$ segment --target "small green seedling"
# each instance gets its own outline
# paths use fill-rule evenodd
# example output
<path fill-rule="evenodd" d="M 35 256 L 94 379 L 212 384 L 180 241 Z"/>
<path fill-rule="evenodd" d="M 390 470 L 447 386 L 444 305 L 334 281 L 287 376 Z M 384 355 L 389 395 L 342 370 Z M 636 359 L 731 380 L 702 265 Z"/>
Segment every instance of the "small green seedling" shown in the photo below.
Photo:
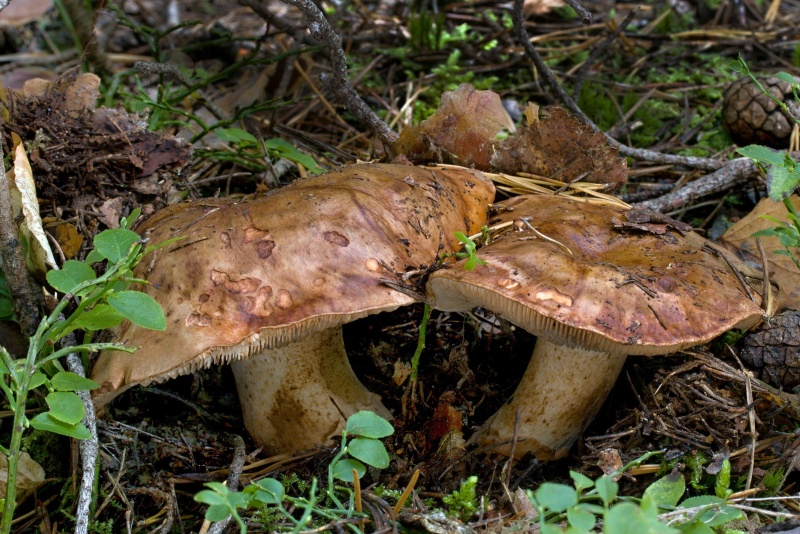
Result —
<path fill-rule="evenodd" d="M 467 259 L 464 265 L 464 270 L 471 271 L 478 265 L 486 265 L 486 262 L 477 256 L 477 243 L 461 232 L 455 232 L 456 237 L 464 246 L 464 252 L 459 252 L 455 253 L 455 256 L 461 259 Z"/>
<path fill-rule="evenodd" d="M 6 497 L 0 522 L 0 534 L 10 532 L 15 505 L 17 471 L 23 435 L 29 427 L 78 439 L 90 439 L 90 432 L 82 422 L 85 414 L 84 403 L 76 392 L 96 389 L 99 385 L 88 379 L 64 370 L 60 360 L 72 353 L 87 353 L 107 349 L 134 351 L 117 344 L 90 342 L 94 332 L 115 326 L 127 319 L 145 328 L 161 330 L 166 329 L 166 319 L 155 299 L 144 293 L 127 289 L 131 283 L 147 283 L 132 276 L 133 267 L 148 253 L 162 245 L 148 247 L 130 227 L 140 211 L 136 209 L 131 216 L 122 220 L 119 228 L 98 233 L 93 240 L 94 247 L 85 261 L 69 260 L 58 270 L 49 271 L 46 276 L 48 283 L 63 296 L 50 315 L 43 319 L 30 341 L 26 358 L 16 360 L 0 345 L 0 388 L 14 413 L 9 447 L 0 445 L 0 453 L 8 458 Z M 31 418 L 27 414 L 29 393 L 39 387 L 47 407 Z M 62 347 L 60 341 L 73 332 L 83 332 L 83 343 L 75 346 Z M 104 263 L 104 274 L 98 277 L 92 263 Z M 69 305 L 75 303 L 75 310 L 65 317 Z"/>
<path fill-rule="evenodd" d="M 307 496 L 296 497 L 288 495 L 283 483 L 275 478 L 265 478 L 252 483 L 240 492 L 230 491 L 225 484 L 218 482 L 205 483 L 206 488 L 195 495 L 195 501 L 209 505 L 204 518 L 210 521 L 220 521 L 230 516 L 240 526 L 240 534 L 245 534 L 247 529 L 239 511 L 246 508 L 259 511 L 262 517 L 279 517 L 290 522 L 294 531 L 308 530 L 312 522 L 317 519 L 327 522 L 356 517 L 354 491 L 348 487 L 336 485 L 336 480 L 353 484 L 354 471 L 359 479 L 366 473 L 366 466 L 381 468 L 388 467 L 390 459 L 385 447 L 379 440 L 392 434 L 395 430 L 390 423 L 372 412 L 360 411 L 350 416 L 342 433 L 341 447 L 328 466 L 328 487 L 322 495 L 317 494 L 318 483 L 316 479 L 312 480 Z M 357 523 L 342 521 L 346 528 L 355 533 L 361 533 Z M 344 494 L 350 499 L 346 506 L 339 498 Z M 300 514 L 299 519 L 292 511 Z"/>
<path fill-rule="evenodd" d="M 478 509 L 476 492 L 476 488 L 478 480 L 478 476 L 471 476 L 462 483 L 458 490 L 453 492 L 449 495 L 442 498 L 443 503 L 448 507 L 448 514 L 459 519 L 464 522 L 468 521 Z"/>

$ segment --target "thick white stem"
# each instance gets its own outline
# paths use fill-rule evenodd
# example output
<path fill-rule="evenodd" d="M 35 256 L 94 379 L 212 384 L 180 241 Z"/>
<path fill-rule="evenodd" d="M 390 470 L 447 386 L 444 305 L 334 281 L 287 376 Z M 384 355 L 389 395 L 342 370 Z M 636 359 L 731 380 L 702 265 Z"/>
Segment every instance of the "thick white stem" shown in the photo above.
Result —
<path fill-rule="evenodd" d="M 484 446 L 500 445 L 491 451 L 511 456 L 515 420 L 519 411 L 519 421 L 514 456 L 519 457 L 530 452 L 541 460 L 550 460 L 564 457 L 580 435 L 597 414 L 615 382 L 625 361 L 626 356 L 613 356 L 603 352 L 571 348 L 554 344 L 540 337 L 537 341 L 531 360 L 519 385 L 511 397 L 471 438 L 471 442 L 477 442 Z"/>
<path fill-rule="evenodd" d="M 234 362 L 232 366 L 242 407 L 245 426 L 254 439 L 272 454 L 293 452 L 328 443 L 332 437 L 340 434 L 347 417 L 360 410 L 370 410 L 387 419 L 392 415 L 381 403 L 379 396 L 368 391 L 355 375 L 348 361 L 343 342 L 341 328 L 337 327 L 314 334 L 292 344 L 276 349 L 269 349 L 246 360 Z"/>

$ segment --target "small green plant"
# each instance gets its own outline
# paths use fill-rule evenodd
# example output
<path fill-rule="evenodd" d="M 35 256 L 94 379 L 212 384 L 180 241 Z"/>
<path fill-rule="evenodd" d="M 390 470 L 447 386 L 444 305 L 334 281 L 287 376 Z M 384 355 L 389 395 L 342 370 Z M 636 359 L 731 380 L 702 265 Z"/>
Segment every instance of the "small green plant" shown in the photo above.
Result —
<path fill-rule="evenodd" d="M 205 155 L 220 160 L 232 160 L 249 167 L 263 169 L 263 158 L 258 139 L 248 132 L 238 128 L 219 128 L 214 131 L 219 139 L 230 143 L 236 149 L 231 152 L 223 152 L 217 151 L 209 152 Z M 301 164 L 313 174 L 318 174 L 324 171 L 311 156 L 303 153 L 285 140 L 278 138 L 263 140 L 263 149 L 273 157 L 284 158 L 290 161 Z"/>
<path fill-rule="evenodd" d="M 146 328 L 163 330 L 167 326 L 162 310 L 153 298 L 141 292 L 127 289 L 131 283 L 147 283 L 132 276 L 132 270 L 142 257 L 157 247 L 146 246 L 130 227 L 138 214 L 138 209 L 131 217 L 122 220 L 120 228 L 101 232 L 94 239 L 94 247 L 85 261 L 68 260 L 60 270 L 47 272 L 47 280 L 56 291 L 64 294 L 52 312 L 43 320 L 31 340 L 25 359 L 15 360 L 0 346 L 0 387 L 14 415 L 9 447 L 0 445 L 0 452 L 8 458 L 8 481 L 0 528 L 0 533 L 9 533 L 15 507 L 17 472 L 23 434 L 30 428 L 80 439 L 88 439 L 91 435 L 82 422 L 86 410 L 77 392 L 100 387 L 90 380 L 64 370 L 60 359 L 72 353 L 86 353 L 106 349 L 134 351 L 117 344 L 91 342 L 92 332 L 112 327 L 127 319 Z M 29 419 L 26 411 L 29 394 L 36 388 L 41 388 L 47 408 Z M 83 333 L 83 342 L 75 346 L 60 347 L 59 343 L 66 335 L 77 331 Z M 104 262 L 105 272 L 100 277 L 91 266 L 98 262 Z M 76 304 L 74 311 L 65 317 L 66 309 L 72 303 Z"/>
<path fill-rule="evenodd" d="M 731 506 L 724 500 L 729 496 L 730 468 L 729 462 L 717 478 L 717 495 L 696 496 L 681 500 L 687 488 L 682 473 L 673 472 L 653 482 L 645 491 L 641 500 L 618 495 L 619 487 L 612 476 L 605 475 L 595 480 L 573 471 L 569 472 L 574 485 L 545 482 L 534 491 L 528 490 L 526 494 L 537 510 L 541 534 L 554 534 L 566 532 L 572 534 L 596 532 L 597 525 L 602 523 L 602 532 L 607 534 L 628 533 L 670 534 L 674 533 L 713 534 L 713 528 L 743 517 L 743 512 Z M 654 454 L 650 453 L 620 469 L 617 474 L 642 461 L 645 457 Z"/>
<path fill-rule="evenodd" d="M 384 468 L 389 466 L 389 455 L 380 439 L 390 435 L 395 431 L 390 423 L 372 412 L 362 411 L 349 416 L 342 434 L 341 447 L 328 466 L 327 486 L 323 494 L 318 494 L 318 483 L 316 479 L 312 480 L 307 496 L 294 497 L 288 494 L 283 482 L 273 478 L 265 478 L 250 484 L 241 492 L 230 491 L 224 483 L 212 482 L 205 484 L 208 489 L 200 491 L 195 497 L 195 501 L 209 505 L 205 517 L 210 521 L 222 521 L 230 515 L 238 523 L 241 534 L 245 534 L 248 530 L 238 511 L 245 509 L 256 510 L 261 517 L 276 518 L 287 521 L 292 531 L 308 530 L 315 519 L 327 521 L 357 517 L 355 492 L 348 487 L 337 485 L 335 481 L 354 482 L 354 478 L 360 479 L 365 474 L 367 465 L 377 468 Z M 344 526 L 356 534 L 361 532 L 357 523 L 347 522 Z M 282 530 L 281 526 L 272 525 L 270 530 Z M 296 516 L 290 509 L 296 510 L 300 517 Z"/>
<path fill-rule="evenodd" d="M 471 476 L 462 483 L 458 490 L 453 492 L 448 496 L 442 498 L 443 503 L 448 507 L 448 514 L 458 518 L 463 522 L 467 522 L 477 510 L 478 506 L 477 503 L 476 488 L 478 480 L 478 476 Z"/>
<path fill-rule="evenodd" d="M 768 195 L 774 201 L 783 202 L 787 210 L 789 222 L 784 222 L 769 216 L 762 217 L 776 224 L 774 227 L 756 232 L 753 236 L 773 236 L 778 238 L 784 250 L 775 251 L 775 253 L 789 256 L 800 269 L 800 261 L 791 250 L 800 247 L 800 218 L 789 197 L 800 185 L 800 164 L 794 160 L 790 152 L 774 150 L 761 145 L 750 145 L 736 149 L 739 153 L 755 162 L 766 177 Z M 800 125 L 800 117 L 794 116 L 786 103 L 772 95 L 751 72 L 741 54 L 736 62 L 731 65 L 732 69 L 750 78 L 760 91 L 772 99 L 796 124 Z M 790 84 L 794 100 L 800 102 L 800 81 L 790 74 L 780 71 L 775 77 Z"/>
<path fill-rule="evenodd" d="M 468 259 L 464 264 L 464 270 L 471 271 L 478 265 L 486 265 L 486 262 L 477 256 L 477 243 L 461 232 L 456 232 L 455 235 L 458 240 L 464 245 L 464 252 L 459 252 L 455 253 L 455 256 L 461 259 Z"/>

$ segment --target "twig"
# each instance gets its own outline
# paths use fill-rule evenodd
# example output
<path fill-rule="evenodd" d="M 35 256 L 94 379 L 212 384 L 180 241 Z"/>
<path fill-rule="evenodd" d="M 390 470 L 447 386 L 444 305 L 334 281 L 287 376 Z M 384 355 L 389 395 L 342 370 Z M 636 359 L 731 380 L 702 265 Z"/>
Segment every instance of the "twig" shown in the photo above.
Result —
<path fill-rule="evenodd" d="M 572 7 L 580 17 L 583 24 L 588 25 L 592 23 L 593 18 L 591 13 L 587 10 L 576 0 L 565 0 L 565 3 Z"/>
<path fill-rule="evenodd" d="M 573 93 L 573 98 L 578 99 L 582 89 L 582 86 L 588 72 L 589 67 L 594 64 L 597 59 L 610 45 L 628 25 L 639 10 L 638 5 L 625 16 L 622 22 L 618 24 L 614 30 L 607 35 L 603 42 L 597 46 L 592 48 L 587 58 L 583 63 L 577 73 L 577 77 L 575 87 Z"/>
<path fill-rule="evenodd" d="M 359 123 L 366 127 L 386 145 L 391 145 L 399 136 L 367 106 L 349 82 L 347 71 L 346 57 L 339 37 L 332 28 L 319 8 L 310 0 L 281 0 L 288 4 L 297 7 L 306 17 L 309 31 L 314 39 L 326 46 L 331 63 L 333 72 L 332 79 L 324 75 L 319 76 L 322 81 L 327 84 L 342 105 L 354 114 Z"/>
<path fill-rule="evenodd" d="M 646 209 L 661 212 L 671 211 L 692 203 L 696 198 L 720 192 L 747 180 L 757 172 L 756 165 L 750 160 L 746 158 L 739 158 L 729 162 L 726 166 L 689 183 L 676 191 L 651 200 L 633 204 L 633 208 Z"/>
<path fill-rule="evenodd" d="M 95 469 L 99 446 L 94 405 L 89 391 L 82 390 L 77 392 L 85 407 L 84 424 L 89 431 L 91 438 L 80 441 L 80 449 L 82 474 L 76 513 L 76 519 L 75 534 L 87 534 L 96 473 Z M 71 353 L 66 358 L 69 370 L 85 379 L 86 375 L 80 357 L 77 353 Z M 74 334 L 70 334 L 65 337 L 65 342 L 69 345 L 75 345 Z"/>
<path fill-rule="evenodd" d="M 35 333 L 41 320 L 40 311 L 43 307 L 43 300 L 40 288 L 28 271 L 20 242 L 18 238 L 18 229 L 13 219 L 12 202 L 4 165 L 0 164 L 0 237 L 0 257 L 9 290 L 12 298 L 14 310 L 24 336 L 29 337 Z M 0 163 L 4 158 L 2 146 L 0 145 Z M 2 0 L 0 0 L 0 8 L 5 7 Z"/>
<path fill-rule="evenodd" d="M 639 160 L 644 160 L 662 164 L 678 165 L 707 170 L 715 170 L 725 165 L 724 161 L 710 158 L 688 157 L 662 153 L 650 150 L 633 148 L 621 143 L 604 132 L 589 118 L 559 84 L 552 72 L 531 42 L 524 25 L 523 10 L 524 0 L 514 0 L 512 15 L 517 38 L 543 78 L 566 107 L 584 121 L 589 127 L 605 135 L 608 143 L 619 150 L 620 154 Z"/>
<path fill-rule="evenodd" d="M 245 458 L 245 445 L 242 437 L 238 435 L 232 435 L 231 438 L 234 444 L 234 457 L 230 466 L 230 469 L 226 484 L 229 490 L 233 492 L 238 491 L 239 479 L 243 470 Z M 223 533 L 233 517 L 229 515 L 228 517 L 221 521 L 214 523 L 211 527 L 207 529 L 208 534 L 221 534 Z"/>

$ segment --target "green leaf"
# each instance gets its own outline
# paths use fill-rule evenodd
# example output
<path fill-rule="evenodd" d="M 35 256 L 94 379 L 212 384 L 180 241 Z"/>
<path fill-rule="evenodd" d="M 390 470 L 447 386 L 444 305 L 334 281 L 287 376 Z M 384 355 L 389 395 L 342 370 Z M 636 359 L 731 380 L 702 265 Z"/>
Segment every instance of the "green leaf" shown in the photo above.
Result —
<path fill-rule="evenodd" d="M 108 299 L 108 303 L 117 311 L 134 323 L 145 328 L 162 331 L 166 329 L 166 320 L 162 310 L 158 303 L 150 296 L 144 293 L 136 291 L 122 291 L 111 295 Z"/>
<path fill-rule="evenodd" d="M 359 411 L 350 416 L 347 420 L 346 427 L 346 431 L 348 435 L 379 439 L 393 434 L 394 429 L 390 423 L 386 420 L 374 413 L 369 411 Z"/>
<path fill-rule="evenodd" d="M 47 378 L 45 374 L 40 371 L 35 371 L 31 377 L 29 385 L 29 389 L 34 389 L 41 386 L 47 382 Z M 23 360 L 18 360 L 19 362 L 23 362 Z"/>
<path fill-rule="evenodd" d="M 48 271 L 46 275 L 47 282 L 54 288 L 62 293 L 69 293 L 79 285 L 84 282 L 96 278 L 96 272 L 86 263 L 74 260 L 68 260 L 63 264 L 62 269 Z"/>
<path fill-rule="evenodd" d="M 88 391 L 99 388 L 101 386 L 92 380 L 80 376 L 72 372 L 58 371 L 50 380 L 51 384 L 57 391 Z"/>
<path fill-rule="evenodd" d="M 782 166 L 784 161 L 784 155 L 785 151 L 779 151 L 771 149 L 761 145 L 750 145 L 738 148 L 737 151 L 742 155 L 763 164 L 768 164 L 776 166 Z"/>
<path fill-rule="evenodd" d="M 579 493 L 586 489 L 592 488 L 594 485 L 594 481 L 590 478 L 578 472 L 574 471 L 570 471 L 569 474 L 573 481 L 575 487 L 578 492 Z"/>
<path fill-rule="evenodd" d="M 85 263 L 90 264 L 101 262 L 105 259 L 96 249 L 92 249 L 87 255 L 85 259 Z"/>
<path fill-rule="evenodd" d="M 658 506 L 664 508 L 671 508 L 677 505 L 685 490 L 685 481 L 681 473 L 674 472 L 653 482 L 644 492 L 644 496 L 650 498 Z"/>
<path fill-rule="evenodd" d="M 226 485 L 219 482 L 209 482 L 203 485 L 211 489 L 207 490 L 202 490 L 194 496 L 194 500 L 197 502 L 210 505 L 214 505 L 227 504 L 227 494 L 230 493 Z"/>
<path fill-rule="evenodd" d="M 656 512 L 647 512 L 635 504 L 628 502 L 624 502 L 615 505 L 604 515 L 603 530 L 604 534 L 677 534 L 679 531 L 660 522 Z"/>
<path fill-rule="evenodd" d="M 353 482 L 353 468 L 357 471 L 358 479 L 362 478 L 366 472 L 366 466 L 357 460 L 349 459 L 343 459 L 334 464 L 333 469 L 333 474 L 335 478 L 341 481 L 351 483 Z"/>
<path fill-rule="evenodd" d="M 606 475 L 596 479 L 595 486 L 598 494 L 606 507 L 608 507 L 616 498 L 618 490 L 618 484 Z"/>
<path fill-rule="evenodd" d="M 75 392 L 62 392 L 56 391 L 48 394 L 45 399 L 50 409 L 49 413 L 53 417 L 58 420 L 69 425 L 74 425 L 82 421 L 85 414 L 85 407 L 80 397 Z"/>
<path fill-rule="evenodd" d="M 464 265 L 464 269 L 467 271 L 471 271 L 475 268 L 478 263 L 478 259 L 477 256 L 471 255 Z"/>
<path fill-rule="evenodd" d="M 731 468 L 731 464 L 728 458 L 725 458 L 722 463 L 719 473 L 717 475 L 715 483 L 715 492 L 716 496 L 723 499 L 727 497 L 729 493 Z"/>
<path fill-rule="evenodd" d="M 314 174 L 318 174 L 324 171 L 313 158 L 301 152 L 295 147 L 283 139 L 277 138 L 265 140 L 264 145 L 266 149 L 274 151 L 280 156 L 291 161 L 301 164 Z"/>
<path fill-rule="evenodd" d="M 383 469 L 389 466 L 390 458 L 384 446 L 380 441 L 370 438 L 357 437 L 349 442 L 347 446 L 348 453 L 353 457 L 361 461 L 370 466 Z"/>
<path fill-rule="evenodd" d="M 278 504 L 284 499 L 284 488 L 280 481 L 273 478 L 265 478 L 255 482 L 244 490 L 245 493 L 251 493 L 254 499 L 265 505 Z"/>
<path fill-rule="evenodd" d="M 94 331 L 107 329 L 119 325 L 126 317 L 107 304 L 101 303 L 94 306 L 93 308 L 82 313 L 77 317 L 74 324 L 86 330 Z"/>
<path fill-rule="evenodd" d="M 679 529 L 682 534 L 714 534 L 714 530 L 709 527 L 703 523 L 694 520 L 689 523 L 678 525 Z"/>
<path fill-rule="evenodd" d="M 90 439 L 91 435 L 86 427 L 82 423 L 72 424 L 67 424 L 51 416 L 50 412 L 44 412 L 35 416 L 30 422 L 31 426 L 35 429 L 42 431 L 49 432 L 74 438 L 83 440 Z"/>
<path fill-rule="evenodd" d="M 577 504 L 578 500 L 577 493 L 575 489 L 567 485 L 547 482 L 543 482 L 533 494 L 538 503 L 551 511 L 560 513 Z"/>
<path fill-rule="evenodd" d="M 231 509 L 227 504 L 218 504 L 209 506 L 206 511 L 204 518 L 212 522 L 222 521 L 226 519 L 231 513 Z"/>
<path fill-rule="evenodd" d="M 786 72 L 781 71 L 774 75 L 778 79 L 793 85 L 800 83 L 797 78 L 790 74 Z"/>
<path fill-rule="evenodd" d="M 236 144 L 247 143 L 257 144 L 258 140 L 253 135 L 246 131 L 238 128 L 217 128 L 214 132 L 220 140 Z"/>
<path fill-rule="evenodd" d="M 595 527 L 596 519 L 594 514 L 579 507 L 572 507 L 567 510 L 567 518 L 569 525 L 578 530 L 589 532 Z"/>
<path fill-rule="evenodd" d="M 800 174 L 791 172 L 786 168 L 782 166 L 769 166 L 766 177 L 768 194 L 770 198 L 776 201 L 781 201 L 794 191 L 800 183 Z"/>
<path fill-rule="evenodd" d="M 710 527 L 715 527 L 744 517 L 744 513 L 740 510 L 731 506 L 723 505 L 724 500 L 715 496 L 706 495 L 687 498 L 680 504 L 680 508 L 692 508 L 709 505 L 720 505 L 711 507 L 707 510 L 698 515 L 695 519 L 702 522 Z"/>
<path fill-rule="evenodd" d="M 105 258 L 113 263 L 127 256 L 129 251 L 134 244 L 140 241 L 140 236 L 133 231 L 121 228 L 106 230 L 96 235 L 93 242 L 96 251 Z"/>

